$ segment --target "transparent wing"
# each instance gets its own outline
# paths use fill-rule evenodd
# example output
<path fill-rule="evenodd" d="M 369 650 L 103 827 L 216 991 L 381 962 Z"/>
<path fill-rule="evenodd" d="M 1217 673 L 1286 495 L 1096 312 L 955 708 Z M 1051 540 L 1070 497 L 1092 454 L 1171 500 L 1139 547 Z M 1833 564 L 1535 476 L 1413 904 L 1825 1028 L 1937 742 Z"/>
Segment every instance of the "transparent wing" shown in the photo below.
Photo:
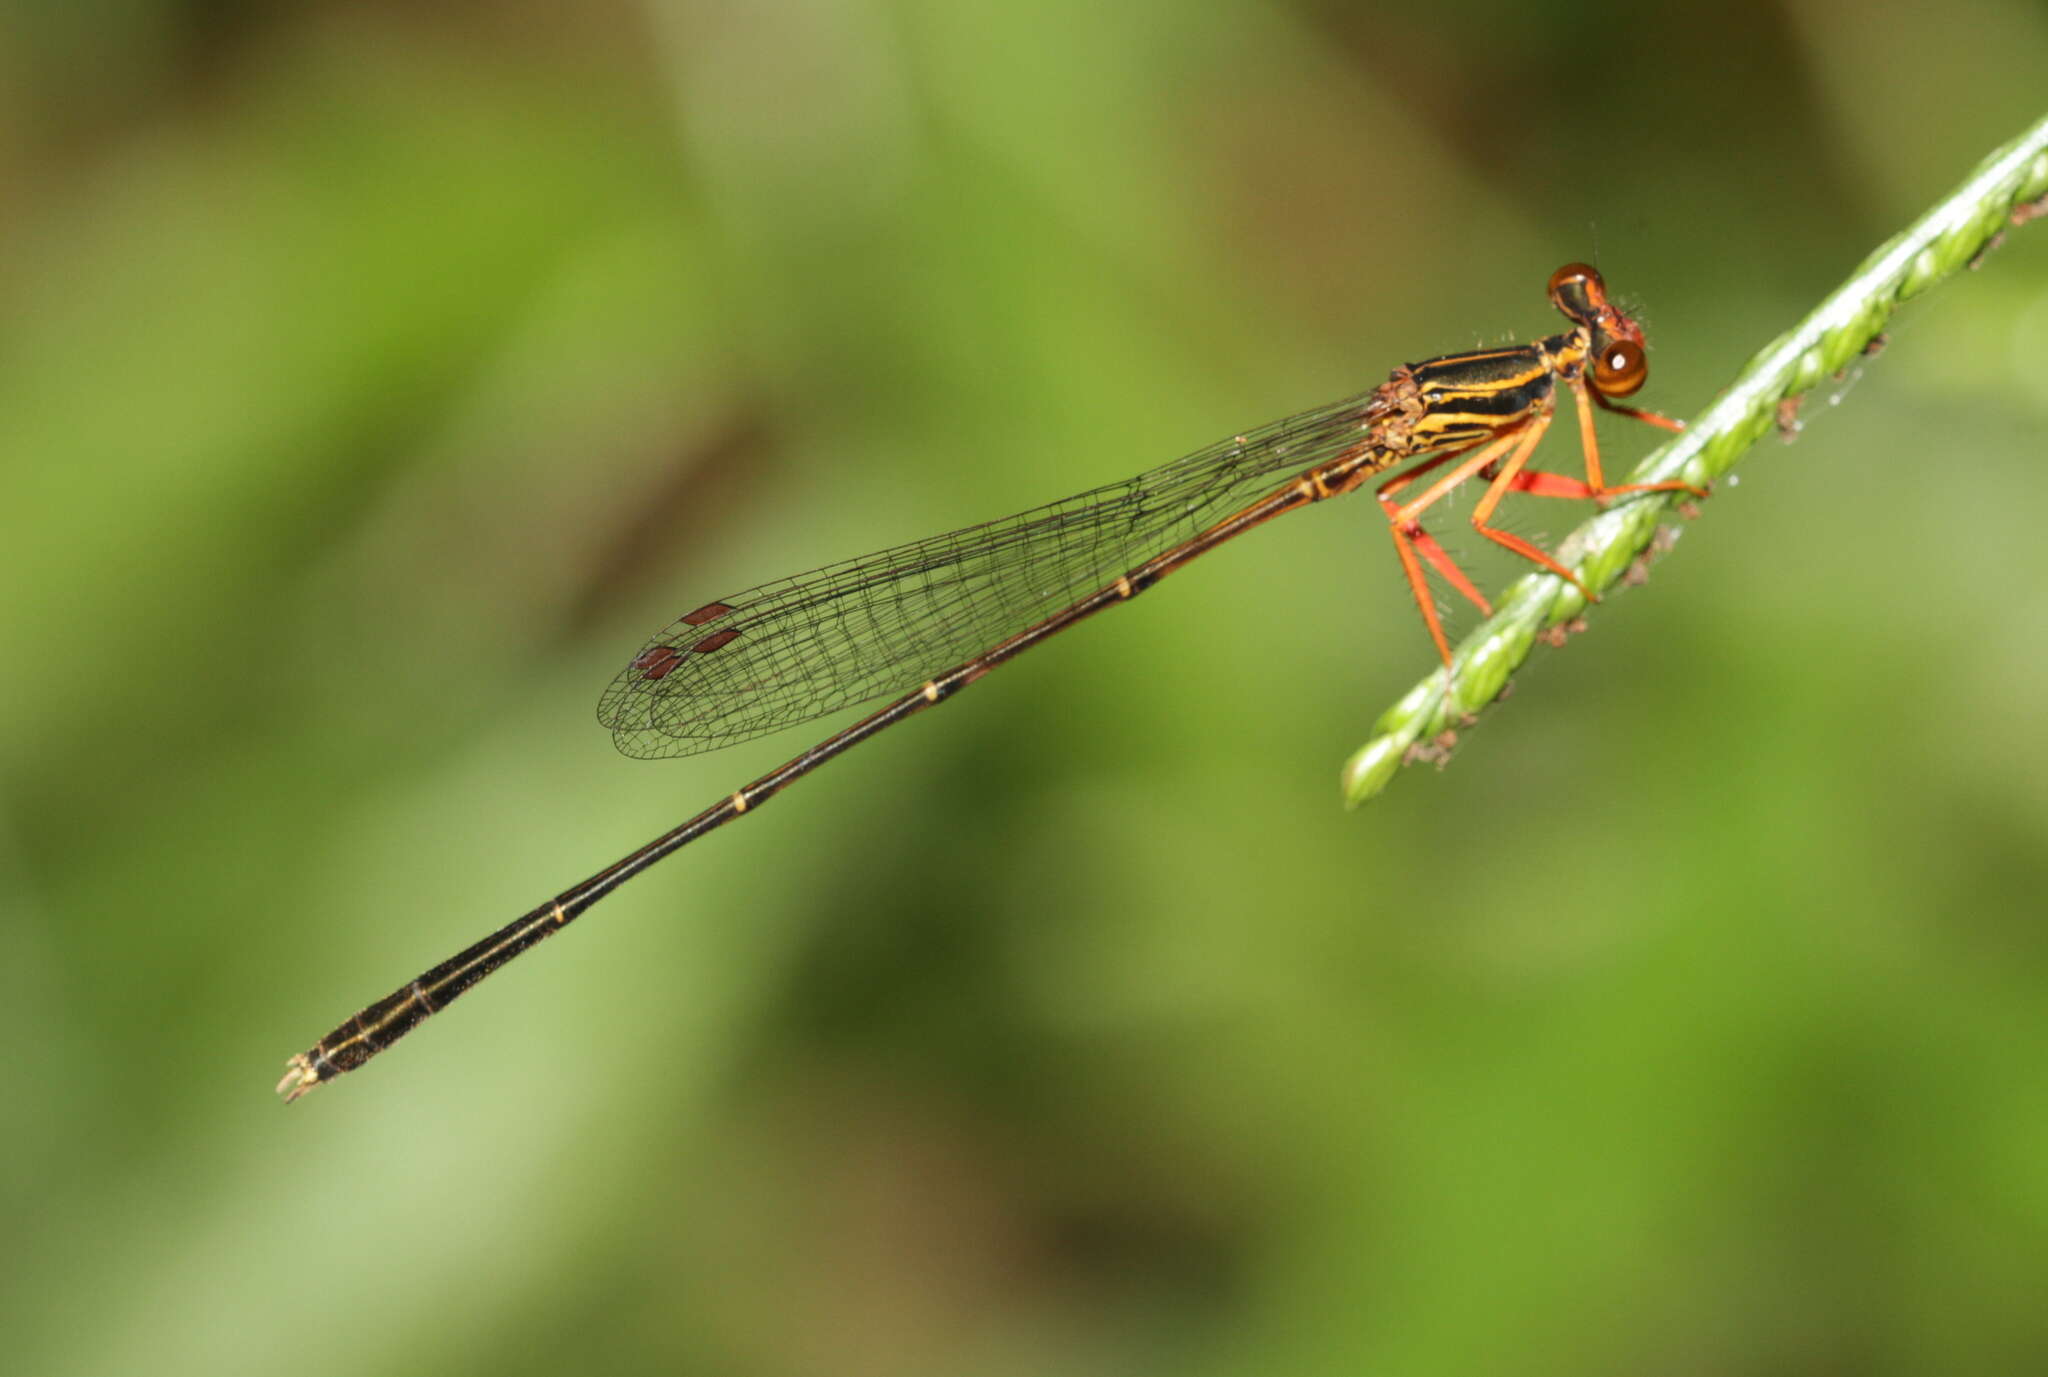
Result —
<path fill-rule="evenodd" d="M 1279 486 L 1282 475 L 1299 474 L 1356 446 L 1380 419 L 1371 393 L 1281 420 L 1129 479 L 1004 518 L 776 580 L 697 607 L 654 636 L 604 691 L 598 713 L 624 754 L 645 758 L 680 756 L 717 749 L 879 697 L 907 692 L 1081 599 Z"/>

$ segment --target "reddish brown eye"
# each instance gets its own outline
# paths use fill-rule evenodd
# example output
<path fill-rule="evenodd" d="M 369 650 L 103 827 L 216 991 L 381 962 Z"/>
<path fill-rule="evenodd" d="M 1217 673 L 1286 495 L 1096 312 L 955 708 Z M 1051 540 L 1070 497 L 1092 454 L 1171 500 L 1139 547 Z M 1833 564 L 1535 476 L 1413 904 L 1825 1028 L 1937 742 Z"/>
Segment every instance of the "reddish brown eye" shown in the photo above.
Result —
<path fill-rule="evenodd" d="M 1549 283 L 1549 295 L 1554 307 L 1570 319 L 1581 324 L 1591 324 L 1604 309 L 1606 302 L 1604 284 L 1598 272 L 1585 263 L 1572 263 L 1559 268 L 1552 276 Z"/>
<path fill-rule="evenodd" d="M 1642 388 L 1647 376 L 1647 360 L 1641 346 L 1629 341 L 1615 341 L 1604 346 L 1596 353 L 1593 371 L 1593 385 L 1603 394 L 1614 397 L 1626 397 Z"/>
<path fill-rule="evenodd" d="M 1554 299 L 1569 285 L 1589 285 L 1594 291 L 1604 293 L 1604 282 L 1597 270 L 1584 263 L 1574 262 L 1565 265 L 1557 270 L 1550 279 L 1548 289 L 1550 296 Z"/>

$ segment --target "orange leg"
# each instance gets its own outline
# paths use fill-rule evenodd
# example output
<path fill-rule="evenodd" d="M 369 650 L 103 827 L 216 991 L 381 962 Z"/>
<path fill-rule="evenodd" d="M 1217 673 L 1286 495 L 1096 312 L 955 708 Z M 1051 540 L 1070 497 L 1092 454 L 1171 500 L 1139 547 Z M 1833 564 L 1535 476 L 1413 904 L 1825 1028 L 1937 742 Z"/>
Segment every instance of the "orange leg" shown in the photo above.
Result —
<path fill-rule="evenodd" d="M 1573 584 L 1590 600 L 1598 600 L 1576 574 L 1526 539 L 1488 524 L 1489 519 L 1503 497 L 1516 487 L 1524 466 L 1551 422 L 1552 414 L 1546 407 L 1525 428 L 1512 454 L 1504 463 L 1471 513 L 1470 522 L 1478 533 Z M 1571 483 L 1559 475 L 1536 473 L 1527 477 Z M 1531 490 L 1548 485 L 1530 485 Z"/>
<path fill-rule="evenodd" d="M 1600 500 L 1631 493 L 1651 491 L 1683 491 L 1702 499 L 1708 495 L 1706 489 L 1680 481 L 1607 486 L 1604 481 L 1595 431 L 1592 398 L 1597 397 L 1598 404 L 1609 411 L 1674 431 L 1683 430 L 1683 424 L 1660 414 L 1614 403 L 1592 391 L 1581 376 L 1568 380 L 1576 401 L 1587 473 L 1588 489 L 1582 496 Z"/>
<path fill-rule="evenodd" d="M 1685 423 L 1650 410 L 1630 406 L 1614 402 L 1602 394 L 1594 392 L 1594 399 L 1600 407 L 1613 413 L 1626 416 L 1676 433 L 1685 430 Z"/>
<path fill-rule="evenodd" d="M 1574 500 L 1596 500 L 1646 490 L 1682 490 L 1701 497 L 1707 496 L 1706 490 L 1681 482 L 1607 487 L 1601 483 L 1601 468 L 1597 442 L 1588 423 L 1589 414 L 1585 410 L 1585 396 L 1580 394 L 1582 444 L 1586 446 L 1588 472 L 1592 482 L 1546 471 L 1524 469 L 1513 477 L 1508 490 L 1540 497 Z M 1684 423 L 1654 412 L 1614 403 L 1594 390 L 1590 399 L 1603 409 L 1675 432 L 1683 432 Z"/>
<path fill-rule="evenodd" d="M 1511 447 L 1527 447 L 1521 430 L 1515 430 L 1494 439 L 1443 453 L 1420 463 L 1382 485 L 1375 492 L 1389 518 L 1392 538 L 1418 608 L 1447 668 L 1452 662 L 1451 652 L 1421 565 L 1424 559 L 1485 614 L 1490 614 L 1490 605 L 1436 541 L 1420 528 L 1418 517 L 1451 490 L 1497 460 Z M 1453 460 L 1459 461 L 1417 497 L 1397 507 L 1391 496 L 1417 479 Z"/>
<path fill-rule="evenodd" d="M 1586 481 L 1546 471 L 1525 469 L 1513 477 L 1508 490 L 1540 497 L 1571 499 L 1589 499 L 1596 496 L 1596 490 Z"/>
<path fill-rule="evenodd" d="M 1491 615 L 1490 604 L 1437 541 L 1417 524 L 1411 523 L 1407 528 L 1394 531 L 1397 550 L 1406 571 L 1414 562 L 1413 556 L 1418 554 L 1458 592 L 1480 609 L 1482 615 Z M 1384 483 L 1374 491 L 1390 521 L 1397 519 L 1398 506 L 1390 500 L 1392 495 L 1443 464 L 1471 451 L 1479 441 L 1472 445 L 1446 451 L 1413 466 Z M 1411 586 L 1422 576 L 1419 567 L 1410 573 Z M 1417 591 L 1419 600 L 1428 597 L 1425 591 Z"/>

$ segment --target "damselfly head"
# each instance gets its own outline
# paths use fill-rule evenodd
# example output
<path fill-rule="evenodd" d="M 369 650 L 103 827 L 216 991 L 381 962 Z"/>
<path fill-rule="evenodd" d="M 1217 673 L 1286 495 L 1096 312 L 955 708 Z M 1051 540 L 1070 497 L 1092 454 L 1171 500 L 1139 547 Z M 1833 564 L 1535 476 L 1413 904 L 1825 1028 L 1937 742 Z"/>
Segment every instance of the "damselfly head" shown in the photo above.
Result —
<path fill-rule="evenodd" d="M 1558 269 L 1549 281 L 1549 296 L 1559 311 L 1588 332 L 1593 385 L 1604 395 L 1615 397 L 1631 395 L 1643 386 L 1648 373 L 1641 329 L 1634 320 L 1609 301 L 1601 275 L 1589 265 L 1574 262 Z"/>

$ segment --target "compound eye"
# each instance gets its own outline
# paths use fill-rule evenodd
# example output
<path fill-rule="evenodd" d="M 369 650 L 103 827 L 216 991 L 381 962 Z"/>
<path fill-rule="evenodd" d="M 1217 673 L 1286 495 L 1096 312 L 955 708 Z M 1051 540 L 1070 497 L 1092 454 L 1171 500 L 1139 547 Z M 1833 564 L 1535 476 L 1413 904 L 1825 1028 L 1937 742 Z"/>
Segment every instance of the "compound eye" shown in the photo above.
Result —
<path fill-rule="evenodd" d="M 1647 379 L 1647 359 L 1641 346 L 1629 341 L 1614 341 L 1600 348 L 1595 355 L 1593 371 L 1593 384 L 1601 393 L 1611 397 L 1626 397 L 1639 390 Z"/>
<path fill-rule="evenodd" d="M 1597 293 L 1604 293 L 1604 282 L 1597 270 L 1585 263 L 1575 262 L 1563 266 L 1555 272 L 1549 282 L 1548 291 L 1553 300 L 1569 287 L 1588 288 Z"/>

